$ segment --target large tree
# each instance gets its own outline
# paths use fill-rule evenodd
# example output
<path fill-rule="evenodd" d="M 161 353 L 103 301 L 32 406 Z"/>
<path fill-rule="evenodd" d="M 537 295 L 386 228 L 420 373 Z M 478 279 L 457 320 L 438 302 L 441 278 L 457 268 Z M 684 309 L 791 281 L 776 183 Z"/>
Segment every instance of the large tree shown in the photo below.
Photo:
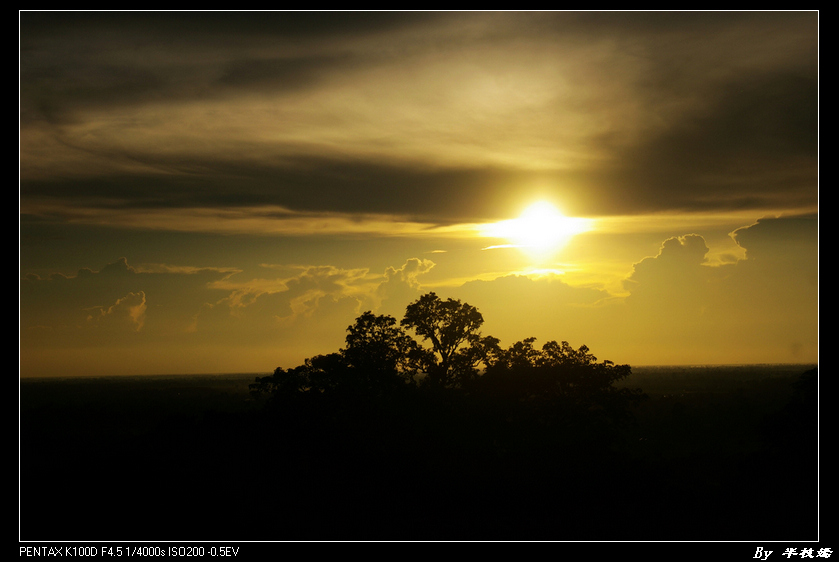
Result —
<path fill-rule="evenodd" d="M 391 386 L 407 381 L 414 383 L 414 377 L 427 361 L 427 356 L 419 346 L 397 323 L 396 319 L 388 315 L 375 315 L 369 311 L 357 318 L 355 323 L 347 328 L 346 347 L 341 352 L 348 366 L 365 374 L 372 385 Z"/>
<path fill-rule="evenodd" d="M 432 291 L 408 305 L 401 325 L 411 329 L 425 341 L 431 341 L 432 362 L 426 367 L 426 380 L 429 384 L 443 386 L 455 386 L 476 375 L 476 366 L 487 358 L 497 346 L 498 340 L 491 337 L 481 337 L 479 330 L 485 320 L 475 306 L 450 298 L 444 301 Z"/>

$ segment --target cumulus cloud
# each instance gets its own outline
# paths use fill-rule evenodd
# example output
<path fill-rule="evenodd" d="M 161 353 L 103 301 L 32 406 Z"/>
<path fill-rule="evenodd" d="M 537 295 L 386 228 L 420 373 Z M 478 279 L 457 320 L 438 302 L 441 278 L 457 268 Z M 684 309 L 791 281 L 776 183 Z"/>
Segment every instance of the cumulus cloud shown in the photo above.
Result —
<path fill-rule="evenodd" d="M 693 234 L 670 238 L 664 241 L 657 256 L 646 258 L 635 264 L 632 272 L 624 282 L 624 288 L 631 292 L 626 301 L 632 304 L 643 302 L 640 306 L 649 307 L 649 312 L 659 313 L 658 306 L 677 307 L 671 313 L 689 307 L 701 307 L 706 298 L 705 294 L 709 269 L 701 267 L 709 250 L 702 236 Z"/>
<path fill-rule="evenodd" d="M 672 238 L 664 242 L 658 255 L 638 262 L 624 284 L 630 291 L 621 319 L 626 331 L 619 335 L 625 344 L 661 357 L 672 355 L 672 362 L 710 362 L 727 363 L 737 356 L 740 362 L 795 362 L 818 357 L 818 301 L 817 218 L 813 216 L 764 218 L 753 225 L 737 229 L 732 235 L 746 251 L 746 258 L 713 267 L 703 261 L 708 250 L 703 238 L 695 235 Z"/>
<path fill-rule="evenodd" d="M 147 307 L 145 294 L 142 291 L 138 293 L 130 293 L 124 297 L 117 300 L 116 303 L 107 308 L 96 308 L 91 311 L 88 317 L 88 321 L 93 323 L 98 327 L 110 330 L 119 330 L 122 325 L 130 325 L 134 331 L 140 331 L 144 324 Z"/>
<path fill-rule="evenodd" d="M 280 327 L 293 326 L 298 318 L 315 314 L 321 302 L 327 300 L 351 299 L 357 305 L 362 295 L 367 269 L 342 269 L 331 266 L 296 266 L 297 272 L 291 276 L 272 279 L 231 279 L 215 284 L 214 288 L 227 291 L 226 296 L 212 303 L 205 303 L 196 316 L 191 331 L 211 332 L 231 331 L 231 336 L 239 338 L 269 337 Z M 234 334 L 230 327 L 234 325 L 238 326 Z"/>
<path fill-rule="evenodd" d="M 34 337 L 44 345 L 43 334 L 48 333 L 57 338 L 75 342 L 83 341 L 92 345 L 112 332 L 109 328 L 123 323 L 154 337 L 164 337 L 184 330 L 189 323 L 189 318 L 212 293 L 211 283 L 230 275 L 230 271 L 208 268 L 189 268 L 186 272 L 166 271 L 156 268 L 155 272 L 142 272 L 130 265 L 125 257 L 96 270 L 80 268 L 75 276 L 53 274 L 45 278 L 30 274 L 21 279 L 20 305 L 21 309 L 21 334 L 23 342 L 30 342 L 29 338 Z M 95 330 L 95 336 L 89 332 L 92 327 L 108 328 Z"/>
<path fill-rule="evenodd" d="M 405 307 L 421 295 L 422 287 L 418 278 L 428 272 L 435 266 L 434 262 L 427 259 L 411 258 L 399 268 L 388 267 L 384 274 L 384 279 L 376 288 L 374 308 L 378 309 L 383 313 L 399 318 L 404 314 Z"/>

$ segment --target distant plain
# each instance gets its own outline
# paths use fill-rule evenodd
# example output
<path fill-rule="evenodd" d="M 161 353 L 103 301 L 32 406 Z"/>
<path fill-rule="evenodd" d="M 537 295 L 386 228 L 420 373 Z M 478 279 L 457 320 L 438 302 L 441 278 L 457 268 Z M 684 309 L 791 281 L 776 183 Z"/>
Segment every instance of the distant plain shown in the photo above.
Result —
<path fill-rule="evenodd" d="M 773 540 L 815 540 L 818 528 L 816 416 L 789 409 L 799 393 L 795 384 L 812 365 L 753 365 L 749 366 L 636 367 L 625 385 L 642 388 L 650 397 L 635 410 L 636 421 L 621 450 L 587 458 L 528 451 L 525 457 L 492 461 L 484 450 L 423 443 L 434 431 L 423 432 L 416 447 L 407 443 L 422 432 L 416 428 L 375 429 L 357 434 L 328 425 L 294 427 L 266 413 L 265 398 L 251 398 L 247 386 L 260 374 L 243 374 L 20 380 L 20 499 L 22 540 Z M 428 479 L 428 469 L 451 463 L 467 473 L 478 465 L 481 471 L 473 483 L 455 482 L 456 499 L 444 492 L 446 477 Z M 565 478 L 586 474 L 578 482 L 546 481 L 558 462 Z M 455 513 L 430 488 L 459 506 Z M 387 441 L 404 432 L 405 444 Z M 542 487 L 544 498 L 531 495 Z M 761 501 L 768 509 L 754 509 Z"/>

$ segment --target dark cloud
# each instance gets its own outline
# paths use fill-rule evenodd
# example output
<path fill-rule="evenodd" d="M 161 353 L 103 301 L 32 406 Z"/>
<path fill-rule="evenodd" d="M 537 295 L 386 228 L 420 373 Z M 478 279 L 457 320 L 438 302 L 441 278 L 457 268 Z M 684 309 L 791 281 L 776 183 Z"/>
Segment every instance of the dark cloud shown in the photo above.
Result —
<path fill-rule="evenodd" d="M 88 206 L 107 209 L 144 209 L 200 207 L 247 207 L 257 205 L 278 205 L 295 211 L 312 212 L 382 213 L 438 223 L 505 217 L 520 186 L 546 174 L 482 169 L 428 169 L 421 167 L 387 165 L 379 163 L 302 157 L 289 166 L 247 165 L 239 162 L 203 161 L 160 162 L 153 165 L 162 172 L 81 179 L 21 180 L 21 194 L 27 198 L 61 198 L 69 204 L 62 212 L 66 218 L 74 217 L 74 206 Z M 181 173 L 161 173 L 178 167 Z"/>
<path fill-rule="evenodd" d="M 814 215 L 767 217 L 758 220 L 755 224 L 737 229 L 732 235 L 737 243 L 746 250 L 747 258 L 751 260 L 771 259 L 778 255 L 793 255 L 814 263 L 818 252 L 818 217 Z"/>
<path fill-rule="evenodd" d="M 20 12 L 20 45 L 21 119 L 25 122 L 43 119 L 54 124 L 72 120 L 77 109 L 187 99 L 203 99 L 229 96 L 239 90 L 254 91 L 262 88 L 298 90 L 316 82 L 324 70 L 345 70 L 355 60 L 346 50 L 326 55 L 315 54 L 328 43 L 394 31 L 434 20 L 441 16 L 431 13 L 371 12 Z"/>
<path fill-rule="evenodd" d="M 716 93 L 716 97 L 692 114 L 683 115 L 657 136 L 626 152 L 617 162 L 618 167 L 606 175 L 616 196 L 627 192 L 635 201 L 618 200 L 617 205 L 632 210 L 700 210 L 816 206 L 818 193 L 818 93 L 816 77 L 792 74 L 740 78 Z"/>
<path fill-rule="evenodd" d="M 722 211 L 743 209 L 806 208 L 818 205 L 817 159 L 793 154 L 785 157 L 771 150 L 764 154 L 749 154 L 741 157 L 720 153 L 713 140 L 680 137 L 693 152 L 678 152 L 662 141 L 660 153 L 649 147 L 634 160 L 628 154 L 619 169 L 576 171 L 537 171 L 498 169 L 431 169 L 422 166 L 400 165 L 355 160 L 301 157 L 289 166 L 207 160 L 163 161 L 151 164 L 160 172 L 86 178 L 22 179 L 21 195 L 30 201 L 58 198 L 67 203 L 61 212 L 64 218 L 75 217 L 74 207 L 109 209 L 142 209 L 212 207 L 230 208 L 274 205 L 300 212 L 382 213 L 434 224 L 496 220 L 508 217 L 526 198 L 548 197 L 561 202 L 566 213 L 581 216 L 644 213 L 662 211 Z"/>
<path fill-rule="evenodd" d="M 273 92 L 294 89 L 305 89 L 320 81 L 324 75 L 337 69 L 346 68 L 353 64 L 353 57 L 346 55 L 340 56 L 309 56 L 290 58 L 248 59 L 235 60 L 227 64 L 217 82 L 217 86 L 252 90 L 267 89 Z"/>
<path fill-rule="evenodd" d="M 301 37 L 320 38 L 338 35 L 362 35 L 435 18 L 435 14 L 416 12 L 291 11 L 262 11 L 256 12 L 238 11 L 133 12 L 21 12 L 21 24 L 32 25 L 43 32 L 53 34 L 59 30 L 76 29 L 81 31 L 109 29 L 116 33 L 122 30 L 140 29 L 160 37 L 169 37 L 172 41 L 184 36 L 207 35 L 237 36 L 242 35 L 269 35 L 283 37 Z"/>
<path fill-rule="evenodd" d="M 429 12 L 332 12 L 325 11 L 207 12 L 154 12 L 22 11 L 19 15 L 24 48 L 31 48 L 38 40 L 63 36 L 82 37 L 94 34 L 121 40 L 127 33 L 146 37 L 149 44 L 175 45 L 197 41 L 208 44 L 222 40 L 233 46 L 250 38 L 273 37 L 284 39 L 322 41 L 330 38 L 360 36 L 397 29 L 441 18 L 440 14 Z"/>
<path fill-rule="evenodd" d="M 567 213 L 582 215 L 745 209 L 805 208 L 817 206 L 818 138 L 818 14 L 814 12 L 624 12 L 472 13 L 356 12 L 180 13 L 21 12 L 22 199 L 33 202 L 44 198 L 65 201 L 69 217 L 76 207 L 139 209 L 275 205 L 297 211 L 393 214 L 435 223 L 504 218 L 524 197 L 548 196 L 563 203 Z M 570 73 L 566 79 L 544 85 L 555 101 L 535 107 L 533 137 L 542 140 L 556 127 L 556 144 L 538 150 L 580 152 L 583 158 L 553 166 L 469 161 L 468 155 L 447 163 L 411 153 L 414 144 L 442 156 L 465 148 L 490 154 L 516 149 L 527 155 L 527 147 L 506 146 L 508 131 L 516 130 L 528 112 L 499 123 L 492 121 L 505 107 L 472 114 L 472 108 L 490 94 L 451 109 L 445 105 L 475 76 L 493 87 L 512 81 L 513 68 L 527 74 L 520 91 L 538 90 L 546 70 Z M 369 116 L 348 102 L 320 113 L 317 103 L 296 110 L 316 114 L 313 127 L 326 141 L 282 137 L 295 115 L 281 113 L 284 96 L 347 87 L 358 72 L 360 83 L 382 75 L 431 91 L 420 106 L 405 105 L 405 111 L 440 110 L 441 114 L 406 131 L 384 119 L 367 132 Z M 134 112 L 145 104 L 169 104 L 269 96 L 259 111 L 278 111 L 267 124 L 255 109 L 248 122 L 235 107 L 223 116 L 215 105 L 190 121 L 178 122 L 180 105 L 160 115 Z M 353 94 L 382 109 L 401 99 L 378 98 L 369 83 Z M 412 65 L 420 60 L 436 71 L 459 63 L 434 83 Z M 563 125 L 585 116 L 603 130 L 584 134 Z M 448 126 L 475 123 L 474 137 Z M 65 158 L 55 171 L 38 160 Z M 212 136 L 226 125 L 242 134 Z M 106 108 L 109 116 L 100 122 L 90 115 Z M 506 67 L 494 56 L 517 62 Z"/>

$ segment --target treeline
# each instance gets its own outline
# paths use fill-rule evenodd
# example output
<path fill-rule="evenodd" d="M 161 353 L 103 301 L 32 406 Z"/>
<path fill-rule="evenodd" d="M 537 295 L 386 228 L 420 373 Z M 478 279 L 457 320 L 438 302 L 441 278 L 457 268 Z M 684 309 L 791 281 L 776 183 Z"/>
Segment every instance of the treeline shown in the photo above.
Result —
<path fill-rule="evenodd" d="M 289 369 L 278 367 L 272 375 L 257 378 L 250 388 L 255 396 L 269 395 L 278 403 L 303 397 L 358 397 L 395 399 L 410 393 L 465 398 L 502 399 L 542 411 L 545 416 L 599 414 L 613 421 L 627 421 L 630 406 L 645 397 L 641 389 L 619 388 L 614 384 L 631 375 L 631 367 L 598 360 L 585 345 L 575 350 L 568 342 L 549 341 L 540 348 L 535 347 L 535 338 L 527 338 L 504 349 L 496 337 L 482 335 L 483 316 L 475 307 L 451 298 L 444 301 L 432 291 L 409 305 L 400 323 L 391 316 L 365 312 L 347 329 L 346 346 L 336 352 L 307 359 L 302 365 Z"/>

